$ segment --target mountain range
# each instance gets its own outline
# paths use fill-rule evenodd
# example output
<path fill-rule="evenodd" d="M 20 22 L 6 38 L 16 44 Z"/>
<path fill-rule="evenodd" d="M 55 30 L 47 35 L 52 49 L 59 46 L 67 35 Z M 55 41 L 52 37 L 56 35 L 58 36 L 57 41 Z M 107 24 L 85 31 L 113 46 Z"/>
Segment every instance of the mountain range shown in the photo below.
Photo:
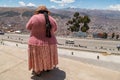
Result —
<path fill-rule="evenodd" d="M 75 12 L 79 12 L 81 16 L 82 16 L 86 15 L 90 17 L 91 21 L 89 24 L 90 30 L 88 32 L 92 33 L 97 32 L 102 32 L 113 33 L 113 32 L 117 34 L 120 34 L 120 11 L 103 10 L 94 10 L 96 9 L 92 10 L 88 9 L 72 8 L 70 8 L 58 9 L 53 8 L 49 9 L 51 12 L 51 16 L 52 16 L 56 19 L 58 26 L 57 36 L 58 35 L 65 35 L 67 31 L 67 28 L 66 23 L 69 19 L 73 17 L 73 15 Z M 5 30 L 22 30 L 23 33 L 28 32 L 25 28 L 25 26 L 28 21 L 33 14 L 34 14 L 35 8 L 27 7 L 19 7 L 15 8 L 11 7 L 12 8 L 8 7 L 0 7 L 0 29 Z"/>

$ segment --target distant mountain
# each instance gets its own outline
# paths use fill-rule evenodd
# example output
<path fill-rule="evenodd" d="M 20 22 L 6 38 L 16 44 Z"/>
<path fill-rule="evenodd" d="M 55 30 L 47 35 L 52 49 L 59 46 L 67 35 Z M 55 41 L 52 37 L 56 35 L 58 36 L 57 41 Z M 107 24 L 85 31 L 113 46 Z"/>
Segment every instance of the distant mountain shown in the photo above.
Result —
<path fill-rule="evenodd" d="M 84 9 L 76 8 L 72 8 L 56 9 L 53 8 L 49 9 L 51 12 L 51 16 L 53 16 L 56 20 L 58 24 L 58 33 L 56 34 L 61 35 L 62 35 L 66 34 L 67 26 L 66 27 L 66 22 L 72 17 L 75 12 L 79 12 L 81 16 L 86 15 L 88 15 L 89 16 L 91 20 L 90 25 L 89 23 L 90 28 L 89 32 L 106 32 L 113 33 L 111 32 L 119 33 L 120 35 L 120 12 L 118 11 L 102 10 L 94 10 Z M 19 29 L 25 32 L 28 31 L 25 28 L 25 26 L 30 17 L 34 14 L 35 8 L 36 7 L 24 7 L 10 8 L 0 7 L 0 29 L 9 29 L 7 30 L 12 29 L 17 30 Z"/>
<path fill-rule="evenodd" d="M 67 13 L 71 12 L 75 13 L 73 12 L 79 12 L 81 16 L 82 15 L 88 15 L 90 17 L 91 21 L 89 25 L 90 27 L 91 32 L 102 32 L 100 31 L 107 32 L 111 33 L 109 32 L 113 33 L 111 32 L 119 33 L 120 35 L 120 11 L 105 10 L 96 10 L 98 9 L 93 10 L 87 9 L 73 8 L 66 8 L 62 10 L 66 11 L 63 13 L 65 13 L 69 12 Z M 70 14 L 69 16 L 71 16 Z"/>

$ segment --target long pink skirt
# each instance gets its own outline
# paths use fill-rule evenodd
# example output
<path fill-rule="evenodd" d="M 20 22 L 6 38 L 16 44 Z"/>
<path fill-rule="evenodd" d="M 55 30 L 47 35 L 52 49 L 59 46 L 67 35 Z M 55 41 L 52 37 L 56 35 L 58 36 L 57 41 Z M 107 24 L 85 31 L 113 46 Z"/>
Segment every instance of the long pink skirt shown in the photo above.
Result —
<path fill-rule="evenodd" d="M 33 71 L 35 71 L 37 73 L 43 71 L 50 70 L 54 68 L 58 63 L 58 56 L 57 49 L 57 45 L 56 44 L 54 45 L 49 45 L 45 46 L 47 45 L 43 46 L 37 46 L 29 45 L 28 52 L 28 58 L 29 70 L 33 69 Z"/>

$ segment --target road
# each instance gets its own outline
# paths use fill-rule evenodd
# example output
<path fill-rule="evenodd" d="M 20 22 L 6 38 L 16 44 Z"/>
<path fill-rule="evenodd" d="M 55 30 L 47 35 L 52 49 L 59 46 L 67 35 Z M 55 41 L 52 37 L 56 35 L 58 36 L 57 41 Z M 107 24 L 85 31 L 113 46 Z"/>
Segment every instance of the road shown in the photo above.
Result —
<path fill-rule="evenodd" d="M 119 43 L 120 45 L 120 41 L 108 40 L 103 40 L 89 39 L 85 39 L 71 38 L 65 38 L 57 37 L 58 43 L 59 44 L 61 44 L 57 46 L 62 47 L 75 49 L 86 50 L 91 51 L 106 52 L 111 54 L 112 53 L 118 55 L 120 55 L 120 50 L 119 52 L 117 48 L 116 48 Z M 7 34 L 3 35 L 0 35 L 0 39 L 8 40 L 20 42 L 24 43 L 28 43 L 27 42 L 29 35 L 14 34 Z M 66 41 L 74 41 L 74 44 L 66 44 Z"/>

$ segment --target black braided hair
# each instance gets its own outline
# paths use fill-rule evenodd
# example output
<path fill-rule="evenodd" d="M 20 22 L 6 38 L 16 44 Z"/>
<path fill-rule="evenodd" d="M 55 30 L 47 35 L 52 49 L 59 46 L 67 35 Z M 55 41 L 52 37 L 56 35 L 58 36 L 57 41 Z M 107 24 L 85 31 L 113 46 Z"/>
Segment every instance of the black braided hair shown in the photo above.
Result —
<path fill-rule="evenodd" d="M 46 22 L 46 37 L 51 38 L 51 32 L 50 32 L 52 27 L 48 16 L 48 11 L 42 10 L 41 10 L 38 12 L 44 14 Z"/>

